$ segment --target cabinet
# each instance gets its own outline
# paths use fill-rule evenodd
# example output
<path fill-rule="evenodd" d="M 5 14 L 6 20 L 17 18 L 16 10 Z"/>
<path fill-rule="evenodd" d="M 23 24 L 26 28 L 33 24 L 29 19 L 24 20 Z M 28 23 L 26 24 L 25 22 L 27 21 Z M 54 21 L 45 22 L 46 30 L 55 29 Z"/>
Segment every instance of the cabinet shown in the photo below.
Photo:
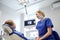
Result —
<path fill-rule="evenodd" d="M 26 37 L 30 39 L 31 40 L 35 40 L 38 35 L 38 33 L 35 27 L 36 26 L 32 26 L 29 28 L 30 27 L 25 27 L 24 32 Z"/>

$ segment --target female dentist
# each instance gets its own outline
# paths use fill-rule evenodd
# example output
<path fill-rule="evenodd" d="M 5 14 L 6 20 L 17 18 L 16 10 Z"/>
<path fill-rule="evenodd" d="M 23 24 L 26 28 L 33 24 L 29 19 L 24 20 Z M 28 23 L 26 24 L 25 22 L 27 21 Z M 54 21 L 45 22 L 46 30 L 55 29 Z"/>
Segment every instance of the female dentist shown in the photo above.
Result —
<path fill-rule="evenodd" d="M 40 21 L 38 21 L 36 28 L 38 31 L 38 38 L 37 36 L 36 40 L 55 40 L 55 39 L 52 33 L 52 29 L 53 25 L 51 19 L 49 18 L 45 18 L 44 19 L 45 15 L 42 11 L 38 10 L 37 12 L 36 10 L 36 16 L 39 20 L 40 18 Z"/>

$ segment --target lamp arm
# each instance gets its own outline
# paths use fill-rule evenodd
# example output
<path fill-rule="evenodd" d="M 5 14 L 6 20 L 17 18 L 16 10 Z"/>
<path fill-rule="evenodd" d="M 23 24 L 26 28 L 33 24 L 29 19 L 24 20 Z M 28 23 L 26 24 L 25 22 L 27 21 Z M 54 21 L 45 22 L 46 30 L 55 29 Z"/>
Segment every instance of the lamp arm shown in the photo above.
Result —
<path fill-rule="evenodd" d="M 26 13 L 27 15 L 28 13 L 27 12 L 27 8 L 26 7 L 28 6 L 24 5 Z"/>

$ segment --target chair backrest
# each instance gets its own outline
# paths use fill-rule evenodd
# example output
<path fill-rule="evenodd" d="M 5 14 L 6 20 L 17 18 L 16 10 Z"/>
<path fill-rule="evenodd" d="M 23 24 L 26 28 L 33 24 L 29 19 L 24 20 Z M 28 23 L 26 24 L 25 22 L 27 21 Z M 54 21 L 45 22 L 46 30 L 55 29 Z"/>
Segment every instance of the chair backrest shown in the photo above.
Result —
<path fill-rule="evenodd" d="M 15 34 L 10 35 L 10 38 L 12 38 L 12 40 L 24 40 L 22 38 Z"/>
<path fill-rule="evenodd" d="M 8 34 L 12 33 L 12 29 L 6 24 L 2 26 L 2 27 L 4 31 L 3 39 L 4 38 L 6 40 L 22 40 L 22 38 L 15 34 L 10 35 Z"/>
<path fill-rule="evenodd" d="M 10 28 L 8 24 L 4 24 L 2 27 L 5 33 L 6 31 L 7 34 L 12 33 L 12 29 Z"/>
<path fill-rule="evenodd" d="M 60 38 L 57 32 L 55 31 L 53 31 L 53 34 L 56 40 L 60 40 Z"/>

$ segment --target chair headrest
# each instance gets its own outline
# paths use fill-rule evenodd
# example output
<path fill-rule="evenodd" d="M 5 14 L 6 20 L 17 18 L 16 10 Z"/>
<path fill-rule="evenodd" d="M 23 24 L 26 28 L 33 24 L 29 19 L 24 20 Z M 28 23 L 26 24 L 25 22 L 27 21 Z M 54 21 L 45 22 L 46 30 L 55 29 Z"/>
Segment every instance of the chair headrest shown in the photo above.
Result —
<path fill-rule="evenodd" d="M 5 32 L 9 34 L 12 33 L 12 29 L 10 28 L 8 24 L 3 24 L 2 27 L 4 31 Z"/>

